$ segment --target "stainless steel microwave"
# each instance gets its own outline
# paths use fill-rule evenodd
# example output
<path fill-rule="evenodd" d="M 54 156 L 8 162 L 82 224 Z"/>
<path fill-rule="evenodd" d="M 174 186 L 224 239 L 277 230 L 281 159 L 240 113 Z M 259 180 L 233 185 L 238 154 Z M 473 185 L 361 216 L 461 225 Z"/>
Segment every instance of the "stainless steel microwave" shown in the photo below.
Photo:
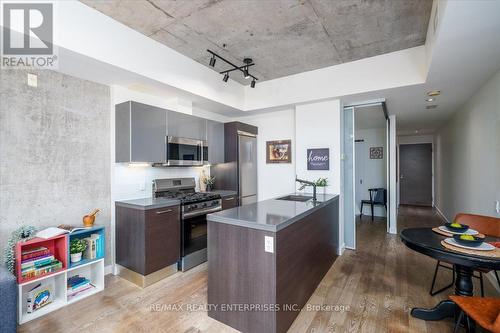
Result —
<path fill-rule="evenodd" d="M 167 140 L 166 151 L 167 160 L 165 165 L 172 166 L 200 166 L 204 164 L 203 158 L 204 146 L 206 149 L 206 145 L 205 141 L 196 139 L 174 137 L 172 136 L 167 136 Z"/>

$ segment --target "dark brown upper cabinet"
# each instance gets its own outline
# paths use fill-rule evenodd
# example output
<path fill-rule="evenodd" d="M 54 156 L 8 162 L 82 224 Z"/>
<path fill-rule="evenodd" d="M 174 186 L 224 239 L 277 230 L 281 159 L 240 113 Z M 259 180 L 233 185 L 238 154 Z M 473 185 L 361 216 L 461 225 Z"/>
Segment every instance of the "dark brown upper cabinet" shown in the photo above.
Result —
<path fill-rule="evenodd" d="M 204 140 L 208 145 L 208 158 L 205 159 L 207 163 L 216 164 L 224 162 L 224 124 L 222 123 L 145 104 L 131 101 L 115 105 L 115 163 L 123 162 L 127 163 L 134 162 L 163 163 L 167 162 L 167 136 Z"/>

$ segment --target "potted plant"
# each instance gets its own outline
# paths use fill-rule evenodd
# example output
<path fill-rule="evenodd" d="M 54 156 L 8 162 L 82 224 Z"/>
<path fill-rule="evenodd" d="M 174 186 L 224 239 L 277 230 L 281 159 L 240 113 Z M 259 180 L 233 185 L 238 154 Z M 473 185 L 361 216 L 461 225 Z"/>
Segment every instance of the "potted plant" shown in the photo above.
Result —
<path fill-rule="evenodd" d="M 70 243 L 70 252 L 71 262 L 73 263 L 81 261 L 83 250 L 84 252 L 87 247 L 87 245 L 85 241 L 81 239 L 72 239 Z"/>
<path fill-rule="evenodd" d="M 328 179 L 326 178 L 318 178 L 318 179 L 314 181 L 315 185 L 319 188 L 323 188 L 323 193 L 324 195 L 326 191 L 326 187 L 328 186 Z M 301 185 L 298 189 L 298 191 L 303 191 L 306 186 L 310 186 L 306 184 L 301 184 Z"/>
<path fill-rule="evenodd" d="M 209 176 L 205 178 L 203 180 L 206 186 L 206 191 L 208 192 L 212 191 L 213 187 L 215 183 L 215 176 Z"/>

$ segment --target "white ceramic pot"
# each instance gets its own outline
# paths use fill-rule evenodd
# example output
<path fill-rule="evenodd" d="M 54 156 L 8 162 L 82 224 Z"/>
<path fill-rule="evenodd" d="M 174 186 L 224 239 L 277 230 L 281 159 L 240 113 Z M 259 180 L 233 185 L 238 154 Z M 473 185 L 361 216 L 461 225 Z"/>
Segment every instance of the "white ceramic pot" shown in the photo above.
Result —
<path fill-rule="evenodd" d="M 82 255 L 81 251 L 80 253 L 70 254 L 70 259 L 72 263 L 73 261 L 73 263 L 81 261 Z"/>

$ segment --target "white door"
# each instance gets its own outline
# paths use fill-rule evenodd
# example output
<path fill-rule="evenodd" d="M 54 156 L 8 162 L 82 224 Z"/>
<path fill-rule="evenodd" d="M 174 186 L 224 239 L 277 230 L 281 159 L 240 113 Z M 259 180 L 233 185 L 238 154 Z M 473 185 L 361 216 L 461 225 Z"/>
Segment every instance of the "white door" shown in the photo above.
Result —
<path fill-rule="evenodd" d="M 354 145 L 354 107 L 345 107 L 343 114 L 343 173 L 343 203 L 344 207 L 343 211 L 344 221 L 344 238 L 346 248 L 352 249 L 356 249 L 356 236 L 355 213 L 355 202 L 354 204 L 355 194 L 354 186 L 355 181 L 354 174 L 355 170 Z"/>
<path fill-rule="evenodd" d="M 359 215 L 360 213 L 361 200 L 365 198 L 366 191 L 364 182 L 363 177 L 364 179 L 365 155 L 366 157 L 365 150 L 365 146 L 364 142 L 356 142 L 355 145 L 355 196 L 356 214 Z"/>

